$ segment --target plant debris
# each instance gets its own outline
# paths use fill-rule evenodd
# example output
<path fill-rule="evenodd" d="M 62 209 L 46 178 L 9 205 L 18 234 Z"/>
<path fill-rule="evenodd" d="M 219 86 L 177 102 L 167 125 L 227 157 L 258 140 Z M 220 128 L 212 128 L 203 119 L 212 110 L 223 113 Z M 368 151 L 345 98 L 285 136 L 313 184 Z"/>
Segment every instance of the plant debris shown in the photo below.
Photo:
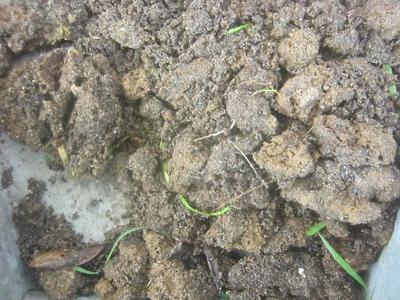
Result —
<path fill-rule="evenodd" d="M 90 261 L 94 258 L 103 250 L 104 246 L 102 245 L 96 245 L 77 250 L 76 249 L 54 250 L 42 252 L 34 256 L 29 264 L 29 267 L 41 270 L 50 270 L 54 271 L 69 268 L 78 265 L 84 264 Z"/>

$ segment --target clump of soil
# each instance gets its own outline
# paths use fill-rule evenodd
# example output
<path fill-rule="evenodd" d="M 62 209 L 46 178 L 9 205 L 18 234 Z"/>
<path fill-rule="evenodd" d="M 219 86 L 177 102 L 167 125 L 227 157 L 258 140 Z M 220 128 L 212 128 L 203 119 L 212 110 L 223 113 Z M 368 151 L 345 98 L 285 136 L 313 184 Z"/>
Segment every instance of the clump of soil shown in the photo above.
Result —
<path fill-rule="evenodd" d="M 4 6 L 0 11 L 0 129 L 19 141 L 58 157 L 57 149 L 63 145 L 70 161 L 64 166 L 73 174 L 100 176 L 111 169 L 129 189 L 131 226 L 146 226 L 165 233 L 167 238 L 150 231 L 124 242 L 120 250 L 96 281 L 75 287 L 76 275 L 65 269 L 53 278 L 64 278 L 69 287 L 55 288 L 57 280 L 41 279 L 45 288 L 71 295 L 79 289 L 83 294 L 92 291 L 107 299 L 146 297 L 157 299 L 213 299 L 224 289 L 233 299 L 290 298 L 359 299 L 361 289 L 339 268 L 318 240 L 303 236 L 308 227 L 321 219 L 327 222 L 327 237 L 338 251 L 360 272 L 365 271 L 389 239 L 400 193 L 398 146 L 400 139 L 400 115 L 397 99 L 389 95 L 388 88 L 399 73 L 400 43 L 399 2 L 395 0 L 341 1 L 161 1 L 94 1 L 85 3 L 79 0 L 39 5 L 24 1 Z M 79 245 L 79 239 L 69 230 L 55 232 L 43 221 L 46 216 L 55 222 L 62 222 L 42 207 L 33 192 L 17 209 L 15 220 L 20 229 L 20 248 L 25 261 L 37 250 Z M 185 209 L 179 202 L 177 194 L 186 195 L 193 206 L 202 211 L 212 211 L 230 204 L 231 212 L 216 218 L 204 218 Z M 236 34 L 224 35 L 228 28 L 250 22 L 250 27 Z M 385 62 L 393 66 L 394 77 L 388 76 L 382 67 Z M 269 86 L 280 93 L 253 93 Z M 215 256 L 212 264 L 204 249 L 211 249 Z M 163 169 L 168 172 L 170 180 L 163 176 Z"/>

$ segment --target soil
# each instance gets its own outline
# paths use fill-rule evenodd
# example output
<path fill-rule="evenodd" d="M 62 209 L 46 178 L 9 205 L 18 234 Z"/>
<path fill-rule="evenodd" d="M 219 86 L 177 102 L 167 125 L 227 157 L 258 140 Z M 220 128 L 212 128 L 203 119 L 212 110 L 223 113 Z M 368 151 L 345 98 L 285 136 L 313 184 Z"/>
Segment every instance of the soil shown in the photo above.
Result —
<path fill-rule="evenodd" d="M 147 226 L 152 229 L 127 239 L 101 275 L 92 278 L 66 270 L 34 275 L 54 299 L 70 299 L 72 295 L 94 293 L 105 299 L 213 299 L 223 290 L 233 299 L 361 299 L 362 290 L 338 266 L 317 238 L 305 238 L 304 231 L 320 219 L 327 221 L 326 239 L 363 275 L 390 237 L 400 194 L 399 147 L 400 131 L 398 98 L 389 96 L 388 88 L 400 71 L 400 20 L 396 14 L 400 9 L 400 2 L 395 0 L 317 1 L 254 0 L 244 1 L 27 1 L 21 0 L 0 9 L 0 129 L 18 141 L 47 152 L 59 161 L 57 149 L 63 145 L 69 160 L 65 167 L 71 174 L 101 176 L 113 169 L 119 181 L 130 188 L 131 205 L 129 213 L 131 226 Z M 45 209 L 39 200 L 44 186 L 32 180 L 32 190 L 14 212 L 22 258 L 27 265 L 35 251 L 81 247 L 81 240 L 64 219 Z M 186 195 L 193 206 L 203 211 L 211 211 L 230 203 L 231 211 L 223 216 L 206 218 L 186 210 L 179 202 L 177 194 Z M 236 34 L 224 35 L 228 28 L 248 22 L 251 27 Z M 275 87 L 279 93 L 252 94 L 265 87 Z M 384 63 L 392 64 L 394 76 L 390 76 L 381 68 Z M 162 166 L 168 160 L 169 183 L 163 177 Z M 210 249 L 214 260 L 210 263 L 204 249 Z M 242 155 L 249 159 L 259 176 Z M 9 175 L 2 184 L 8 186 Z M 109 234 L 110 241 L 117 233 Z"/>

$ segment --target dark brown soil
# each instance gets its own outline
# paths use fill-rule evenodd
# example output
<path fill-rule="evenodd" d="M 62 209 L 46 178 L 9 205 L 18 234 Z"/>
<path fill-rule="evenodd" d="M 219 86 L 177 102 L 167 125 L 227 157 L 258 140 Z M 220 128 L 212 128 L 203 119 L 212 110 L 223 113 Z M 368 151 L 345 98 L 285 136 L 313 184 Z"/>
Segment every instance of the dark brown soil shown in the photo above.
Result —
<path fill-rule="evenodd" d="M 0 129 L 19 141 L 57 156 L 57 147 L 63 146 L 70 159 L 66 169 L 73 174 L 100 176 L 111 167 L 117 170 L 119 180 L 131 187 L 130 222 L 132 226 L 145 226 L 167 233 L 168 238 L 152 231 L 126 241 L 94 285 L 78 279 L 85 276 L 65 270 L 41 278 L 42 285 L 55 299 L 68 299 L 73 294 L 94 292 L 105 299 L 131 299 L 136 296 L 157 299 L 213 299 L 223 289 L 234 299 L 360 299 L 362 291 L 337 265 L 317 239 L 305 237 L 305 230 L 320 219 L 328 223 L 326 236 L 340 253 L 363 275 L 391 235 L 395 208 L 400 195 L 399 149 L 400 131 L 398 99 L 389 95 L 388 88 L 400 71 L 400 17 L 400 2 L 396 0 L 316 1 L 255 0 L 243 1 L 53 1 L 20 1 L 0 9 Z M 31 192 L 16 211 L 15 221 L 19 228 L 21 253 L 25 261 L 37 250 L 80 247 L 80 240 L 66 223 L 41 206 L 39 192 Z M 232 210 L 224 216 L 204 218 L 185 209 L 177 198 L 177 193 L 186 195 L 195 208 L 209 212 L 230 203 Z M 227 28 L 249 22 L 249 28 L 237 34 L 223 35 Z M 235 145 L 247 156 L 268 187 L 263 186 Z M 219 271 L 213 271 L 203 251 L 210 248 Z M 167 160 L 171 181 L 166 183 L 162 174 L 162 165 Z M 280 93 L 253 94 L 256 90 L 274 86 Z M 381 67 L 385 63 L 391 64 L 395 75 L 390 78 Z"/>

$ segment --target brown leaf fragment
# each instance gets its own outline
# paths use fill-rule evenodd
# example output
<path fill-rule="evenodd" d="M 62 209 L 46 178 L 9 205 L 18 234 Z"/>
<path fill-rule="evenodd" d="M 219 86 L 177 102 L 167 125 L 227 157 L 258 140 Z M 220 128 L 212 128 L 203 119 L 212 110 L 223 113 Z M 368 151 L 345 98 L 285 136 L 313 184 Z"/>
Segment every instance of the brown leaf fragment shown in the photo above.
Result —
<path fill-rule="evenodd" d="M 42 270 L 50 270 L 54 271 L 71 267 L 84 264 L 88 262 L 98 255 L 102 250 L 104 246 L 102 245 L 94 245 L 79 250 L 73 249 L 53 250 L 42 252 L 34 256 L 32 260 L 29 264 L 29 267 Z"/>

